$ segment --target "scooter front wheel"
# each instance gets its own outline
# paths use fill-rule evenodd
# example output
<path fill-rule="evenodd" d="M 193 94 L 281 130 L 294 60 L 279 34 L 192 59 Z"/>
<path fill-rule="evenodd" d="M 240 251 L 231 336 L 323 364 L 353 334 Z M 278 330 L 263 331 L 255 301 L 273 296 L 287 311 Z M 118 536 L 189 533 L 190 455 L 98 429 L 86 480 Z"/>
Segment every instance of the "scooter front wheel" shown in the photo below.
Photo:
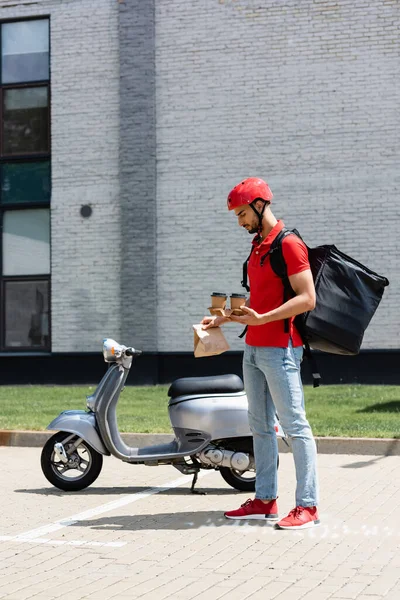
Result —
<path fill-rule="evenodd" d="M 61 431 L 55 434 L 48 440 L 43 448 L 41 456 L 41 465 L 43 473 L 49 482 L 56 487 L 64 491 L 79 491 L 91 485 L 97 478 L 101 472 L 103 461 L 102 455 L 95 450 L 86 442 L 82 440 L 77 444 L 79 437 L 73 434 Z M 56 451 L 56 444 L 59 444 Z"/>

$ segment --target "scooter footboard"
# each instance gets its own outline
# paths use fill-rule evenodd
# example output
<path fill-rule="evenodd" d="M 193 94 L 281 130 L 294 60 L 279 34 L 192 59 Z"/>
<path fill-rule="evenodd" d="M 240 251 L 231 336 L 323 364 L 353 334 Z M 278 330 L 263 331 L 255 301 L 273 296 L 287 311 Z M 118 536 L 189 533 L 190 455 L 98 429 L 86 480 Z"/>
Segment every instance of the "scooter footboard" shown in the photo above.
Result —
<path fill-rule="evenodd" d="M 75 434 L 82 438 L 95 450 L 101 454 L 106 455 L 111 455 L 104 445 L 100 437 L 96 428 L 96 423 L 95 414 L 81 410 L 69 410 L 63 412 L 50 423 L 47 428 L 49 430 L 57 430 Z"/>

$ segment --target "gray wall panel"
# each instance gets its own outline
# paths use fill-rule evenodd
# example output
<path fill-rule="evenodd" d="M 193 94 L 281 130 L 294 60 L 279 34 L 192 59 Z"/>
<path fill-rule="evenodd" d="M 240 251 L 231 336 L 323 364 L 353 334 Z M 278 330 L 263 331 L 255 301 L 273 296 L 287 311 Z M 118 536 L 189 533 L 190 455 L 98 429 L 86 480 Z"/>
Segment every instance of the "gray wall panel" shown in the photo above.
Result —
<path fill-rule="evenodd" d="M 156 151 L 155 116 L 155 46 L 154 0 L 120 2 L 119 10 L 120 70 L 120 111 L 121 115 L 120 138 L 120 157 L 121 253 L 121 325 L 123 341 L 150 351 L 157 349 L 157 332 L 156 315 L 157 297 L 156 274 Z"/>

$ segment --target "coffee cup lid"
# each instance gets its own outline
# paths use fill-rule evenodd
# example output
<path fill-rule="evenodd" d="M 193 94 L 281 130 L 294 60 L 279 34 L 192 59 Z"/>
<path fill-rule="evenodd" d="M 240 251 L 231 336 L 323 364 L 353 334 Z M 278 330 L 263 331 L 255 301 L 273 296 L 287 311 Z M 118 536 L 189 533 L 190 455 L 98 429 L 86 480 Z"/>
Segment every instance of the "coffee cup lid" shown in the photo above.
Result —
<path fill-rule="evenodd" d="M 226 293 L 214 292 L 210 295 L 213 296 L 221 297 L 225 297 L 227 296 Z"/>
<path fill-rule="evenodd" d="M 246 298 L 246 295 L 243 293 L 233 293 L 229 296 L 232 298 Z"/>

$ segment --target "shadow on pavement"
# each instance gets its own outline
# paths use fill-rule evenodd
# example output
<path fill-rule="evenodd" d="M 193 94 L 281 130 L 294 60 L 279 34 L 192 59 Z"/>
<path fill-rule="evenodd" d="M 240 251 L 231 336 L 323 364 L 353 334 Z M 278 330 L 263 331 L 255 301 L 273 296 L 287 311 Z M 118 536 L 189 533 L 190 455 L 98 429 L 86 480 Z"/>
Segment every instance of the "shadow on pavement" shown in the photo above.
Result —
<path fill-rule="evenodd" d="M 340 466 L 343 468 L 353 468 L 355 469 L 360 468 L 367 467 L 374 464 L 383 459 L 387 457 L 384 455 L 382 456 L 377 456 L 371 459 L 363 461 L 359 461 L 342 465 Z"/>
<path fill-rule="evenodd" d="M 65 496 L 84 496 L 119 495 L 134 494 L 148 491 L 154 489 L 159 489 L 163 495 L 190 496 L 195 496 L 199 495 L 198 493 L 192 494 L 189 487 L 168 489 L 164 490 L 162 487 L 154 486 L 139 486 L 135 487 L 112 487 L 108 488 L 102 487 L 91 487 L 80 491 L 70 492 L 63 491 L 56 488 L 48 487 L 50 488 L 17 489 L 13 492 L 20 493 L 62 497 Z M 221 495 L 244 494 L 249 494 L 249 492 L 241 492 L 232 488 L 203 488 L 199 487 L 198 492 L 208 495 Z"/>
<path fill-rule="evenodd" d="M 262 525 L 269 528 L 273 528 L 275 523 L 260 520 L 248 521 L 238 521 L 226 519 L 223 515 L 223 511 L 202 511 L 178 513 L 167 513 L 140 515 L 129 515 L 104 517 L 92 520 L 85 520 L 79 521 L 72 526 L 77 527 L 88 527 L 95 530 L 122 532 L 120 531 L 161 530 L 190 530 L 209 527 L 211 528 L 224 526 L 239 527 L 259 527 Z"/>

